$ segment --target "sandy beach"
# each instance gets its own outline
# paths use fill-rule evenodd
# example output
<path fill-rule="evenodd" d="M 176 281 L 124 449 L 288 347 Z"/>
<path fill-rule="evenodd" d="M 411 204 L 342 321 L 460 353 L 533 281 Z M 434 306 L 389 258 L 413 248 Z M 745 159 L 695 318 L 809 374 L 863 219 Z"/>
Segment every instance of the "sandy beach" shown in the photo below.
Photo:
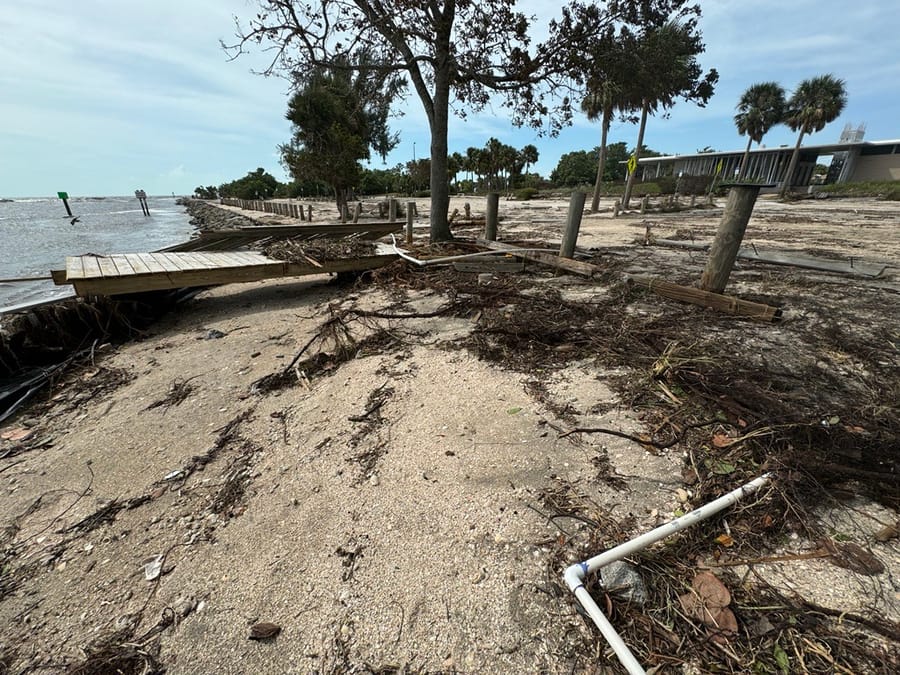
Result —
<path fill-rule="evenodd" d="M 536 265 L 487 279 L 449 267 L 416 269 L 399 262 L 351 285 L 326 276 L 230 285 L 204 291 L 132 343 L 99 346 L 93 360 L 72 370 L 31 406 L 0 426 L 3 575 L 0 580 L 0 672 L 114 672 L 97 667 L 127 658 L 127 672 L 203 673 L 619 673 L 617 660 L 561 581 L 565 567 L 671 519 L 769 469 L 774 483 L 735 512 L 701 526 L 686 540 L 630 559 L 648 587 L 643 608 L 590 585 L 645 664 L 670 672 L 745 672 L 754 662 L 773 664 L 772 650 L 753 655 L 752 644 L 806 638 L 843 664 L 891 664 L 899 645 L 889 632 L 847 620 L 841 629 L 786 622 L 782 601 L 766 603 L 762 587 L 841 613 L 872 618 L 896 631 L 900 614 L 900 539 L 875 536 L 898 521 L 896 483 L 900 350 L 900 204 L 839 198 L 786 203 L 760 199 L 744 241 L 763 251 L 801 253 L 883 270 L 875 277 L 739 261 L 727 293 L 784 308 L 781 324 L 752 322 L 626 288 L 626 274 L 652 274 L 676 283 L 697 284 L 706 254 L 652 244 L 654 239 L 711 242 L 722 207 L 612 218 L 610 200 L 584 219 L 578 244 L 605 275 L 588 280 Z M 703 621 L 686 617 L 676 601 L 698 570 L 712 570 L 731 591 L 738 630 L 713 645 Z M 501 238 L 559 243 L 567 201 L 501 202 Z M 483 214 L 483 198 L 454 197 L 450 209 Z M 842 629 L 853 633 L 869 655 L 838 651 Z M 881 565 L 844 565 L 850 542 Z M 813 672 L 827 661 L 814 647 L 802 647 Z M 279 627 L 276 636 L 249 640 L 261 623 Z M 423 214 L 414 231 L 422 244 L 428 234 Z M 457 236 L 474 237 L 479 227 L 459 225 Z M 621 433 L 566 433 L 579 428 L 610 429 Z M 282 222 L 275 217 L 246 212 L 261 222 Z"/>

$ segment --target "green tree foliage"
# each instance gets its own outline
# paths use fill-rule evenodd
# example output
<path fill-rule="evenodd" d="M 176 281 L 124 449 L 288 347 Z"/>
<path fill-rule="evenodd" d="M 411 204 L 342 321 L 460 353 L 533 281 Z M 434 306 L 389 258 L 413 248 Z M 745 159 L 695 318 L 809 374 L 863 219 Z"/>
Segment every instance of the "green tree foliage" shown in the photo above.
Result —
<path fill-rule="evenodd" d="M 448 151 L 448 123 L 451 101 L 456 111 L 479 110 L 488 104 L 493 93 L 501 93 L 517 124 L 545 125 L 550 119 L 551 129 L 570 121 L 571 100 L 563 96 L 553 111 L 545 100 L 565 76 L 558 55 L 572 43 L 572 36 L 560 30 L 560 22 L 551 22 L 547 41 L 534 50 L 530 48 L 531 18 L 516 10 L 516 0 L 433 0 L 425 3 L 406 0 L 323 0 L 313 3 L 300 3 L 289 0 L 258 0 L 259 8 L 247 25 L 238 25 L 238 43 L 226 47 L 234 57 L 250 46 L 273 50 L 275 57 L 265 72 L 305 73 L 317 68 L 333 66 L 337 59 L 354 68 L 361 50 L 370 55 L 383 69 L 406 75 L 425 112 L 431 132 L 431 239 L 435 241 L 452 239 L 448 223 L 449 190 Z M 638 0 L 611 0 L 608 4 L 612 11 L 597 13 L 595 23 L 583 27 L 578 39 L 589 40 L 604 30 L 620 7 L 647 4 Z"/>
<path fill-rule="evenodd" d="M 279 187 L 279 181 L 261 167 L 241 178 L 231 182 L 220 185 L 218 189 L 219 196 L 249 200 L 270 198 L 274 196 Z"/>
<path fill-rule="evenodd" d="M 286 117 L 292 124 L 292 137 L 289 143 L 279 146 L 282 162 L 296 181 L 323 182 L 331 187 L 340 213 L 350 197 L 352 188 L 358 183 L 361 175 L 360 160 L 368 159 L 372 148 L 383 157 L 397 144 L 397 136 L 390 133 L 387 122 L 391 102 L 402 86 L 402 81 L 394 76 L 386 76 L 369 61 L 366 69 L 353 69 L 339 61 L 331 68 L 319 67 L 297 78 L 299 87 L 289 101 Z M 368 58 L 362 53 L 359 58 Z"/>
<path fill-rule="evenodd" d="M 593 183 L 596 172 L 596 165 L 599 148 L 594 151 L 575 151 L 563 154 L 550 176 L 550 180 L 556 185 L 570 187 L 584 185 Z"/>
<path fill-rule="evenodd" d="M 198 186 L 194 192 L 194 197 L 201 199 L 216 199 L 219 197 L 218 190 L 217 186 Z"/>
<path fill-rule="evenodd" d="M 783 87 L 776 82 L 762 82 L 750 86 L 742 95 L 737 106 L 738 114 L 733 118 L 739 134 L 748 136 L 748 143 L 741 164 L 738 176 L 743 177 L 747 167 L 751 145 L 754 141 L 759 144 L 766 133 L 774 126 L 783 121 L 785 112 L 785 93 Z"/>
<path fill-rule="evenodd" d="M 787 192 L 792 183 L 800 148 L 804 135 L 820 131 L 829 123 L 836 120 L 847 104 L 847 95 L 844 81 L 830 74 L 826 74 L 803 81 L 797 87 L 786 106 L 785 123 L 794 131 L 800 132 L 793 152 L 781 191 L 782 198 Z"/>
<path fill-rule="evenodd" d="M 677 98 L 704 106 L 713 95 L 718 73 L 714 68 L 705 73 L 696 58 L 706 50 L 697 26 L 700 13 L 699 5 L 685 6 L 684 0 L 674 0 L 668 4 L 672 13 L 664 22 L 659 22 L 660 12 L 655 12 L 643 18 L 639 24 L 644 27 L 638 35 L 634 49 L 638 66 L 634 73 L 633 86 L 641 98 L 641 115 L 638 135 L 636 159 L 640 159 L 640 153 L 648 114 L 661 110 L 665 113 L 674 105 Z M 637 171 L 629 175 L 622 202 L 624 207 L 628 207 Z"/>

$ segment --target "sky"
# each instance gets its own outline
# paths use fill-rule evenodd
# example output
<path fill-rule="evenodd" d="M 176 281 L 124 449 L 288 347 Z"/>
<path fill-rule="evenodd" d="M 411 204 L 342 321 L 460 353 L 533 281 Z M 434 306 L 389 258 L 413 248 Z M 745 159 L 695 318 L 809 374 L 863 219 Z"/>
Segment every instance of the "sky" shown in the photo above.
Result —
<path fill-rule="evenodd" d="M 284 79 L 253 74 L 266 64 L 265 53 L 257 52 L 229 61 L 219 42 L 234 39 L 234 18 L 254 15 L 254 0 L 0 0 L 0 198 L 55 195 L 58 190 L 77 196 L 128 194 L 141 187 L 150 194 L 190 194 L 197 185 L 218 185 L 262 166 L 284 181 L 287 177 L 279 162 L 277 146 L 290 138 L 290 124 L 283 118 L 290 88 Z M 742 92 L 755 82 L 775 80 L 789 92 L 803 79 L 830 72 L 846 81 L 849 103 L 840 118 L 804 141 L 804 145 L 836 142 L 845 123 L 867 124 L 866 140 L 900 139 L 900 16 L 894 0 L 701 0 L 700 28 L 707 46 L 700 63 L 720 73 L 715 95 L 705 108 L 679 101 L 668 119 L 650 118 L 644 144 L 667 154 L 689 154 L 707 146 L 720 150 L 742 149 L 746 143 L 733 126 L 734 108 Z M 469 146 L 482 147 L 491 136 L 517 148 L 534 143 L 541 157 L 533 170 L 548 176 L 563 153 L 594 148 L 599 142 L 600 126 L 580 116 L 556 138 L 538 136 L 533 130 L 513 128 L 503 107 L 498 106 L 450 122 L 450 150 L 464 152 Z M 430 135 L 421 104 L 413 94 L 396 108 L 403 113 L 391 122 L 402 141 L 387 159 L 387 167 L 428 155 Z M 533 38 L 539 42 L 559 4 L 538 0 L 520 0 L 520 9 L 537 17 Z M 615 122 L 610 133 L 610 142 L 636 143 L 637 125 Z M 780 125 L 762 140 L 769 147 L 796 142 L 795 133 Z M 379 158 L 371 166 L 386 169 Z"/>

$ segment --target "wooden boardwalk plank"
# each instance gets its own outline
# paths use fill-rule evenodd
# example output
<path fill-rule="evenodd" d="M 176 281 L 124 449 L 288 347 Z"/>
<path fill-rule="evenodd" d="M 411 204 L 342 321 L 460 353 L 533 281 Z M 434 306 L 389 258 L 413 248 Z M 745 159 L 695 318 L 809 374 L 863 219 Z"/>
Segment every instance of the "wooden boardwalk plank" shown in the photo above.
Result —
<path fill-rule="evenodd" d="M 112 255 L 110 257 L 116 268 L 119 276 L 130 276 L 135 274 L 133 267 L 128 260 L 126 255 Z"/>
<path fill-rule="evenodd" d="M 141 258 L 139 254 L 129 254 L 128 257 L 129 262 L 134 270 L 135 274 L 149 274 L 150 270 Z"/>
<path fill-rule="evenodd" d="M 216 266 L 215 262 L 210 259 L 209 256 L 201 253 L 197 253 L 181 252 L 180 254 L 183 259 L 191 263 L 194 268 L 211 269 L 215 268 Z"/>
<path fill-rule="evenodd" d="M 103 277 L 114 277 L 118 276 L 118 271 L 110 258 L 106 256 L 100 256 L 95 258 L 100 269 L 100 271 Z"/>
<path fill-rule="evenodd" d="M 161 273 L 165 272 L 165 268 L 157 261 L 152 253 L 142 253 L 137 255 L 140 260 L 151 273 Z"/>
<path fill-rule="evenodd" d="M 176 272 L 183 271 L 183 266 L 179 262 L 176 254 L 168 253 L 154 253 L 153 255 L 155 260 L 163 267 L 166 272 Z"/>
<path fill-rule="evenodd" d="M 83 257 L 80 256 L 76 257 L 66 257 L 66 278 L 70 280 L 84 278 L 84 270 Z"/>
<path fill-rule="evenodd" d="M 86 256 L 81 256 L 84 270 L 83 278 L 92 278 L 103 277 L 96 257 L 91 255 L 84 255 Z"/>

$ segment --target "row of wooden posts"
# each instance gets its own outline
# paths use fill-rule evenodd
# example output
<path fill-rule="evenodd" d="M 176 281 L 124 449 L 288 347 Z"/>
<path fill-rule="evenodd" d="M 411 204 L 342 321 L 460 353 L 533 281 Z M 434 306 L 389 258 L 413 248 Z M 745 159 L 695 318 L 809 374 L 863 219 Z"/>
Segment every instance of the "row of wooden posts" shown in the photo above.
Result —
<path fill-rule="evenodd" d="M 730 189 L 722 218 L 714 241 L 711 247 L 706 268 L 701 278 L 700 289 L 713 293 L 722 293 L 726 285 L 761 186 L 753 184 L 737 184 Z M 571 196 L 566 223 L 558 257 L 571 259 L 574 254 L 584 209 L 586 192 L 576 191 Z M 308 216 L 304 217 L 304 208 L 297 204 L 256 200 L 243 200 L 227 198 L 221 200 L 222 204 L 252 210 L 256 210 L 312 221 L 312 206 L 308 205 Z M 500 193 L 488 193 L 486 206 L 484 240 L 497 241 Z M 413 221 L 417 214 L 416 203 L 409 200 L 406 204 L 406 222 L 405 237 L 407 246 L 413 242 Z M 383 217 L 386 209 L 389 222 L 397 222 L 398 201 L 392 197 L 385 202 L 379 202 L 379 216 Z M 353 209 L 352 220 L 356 224 L 362 211 L 362 203 L 358 202 Z M 341 220 L 345 222 L 350 219 L 349 208 L 345 203 Z M 641 213 L 647 208 L 647 197 L 641 201 Z M 465 204 L 467 218 L 471 217 L 469 204 Z M 618 215 L 617 201 L 612 215 Z M 692 206 L 696 199 L 692 196 Z"/>
<path fill-rule="evenodd" d="M 221 198 L 220 203 L 224 205 L 240 208 L 246 210 L 253 210 L 311 222 L 313 217 L 313 205 L 307 205 L 305 209 L 303 205 L 299 204 L 261 200 L 245 200 L 233 198 Z M 391 197 L 385 202 L 378 202 L 379 218 L 387 216 L 389 222 L 397 222 L 399 201 Z M 362 202 L 356 202 L 351 213 L 349 205 L 344 203 L 340 219 L 343 224 L 350 221 L 357 223 L 362 213 L 363 207 Z M 407 205 L 407 214 L 418 215 L 416 203 L 411 201 Z"/>

